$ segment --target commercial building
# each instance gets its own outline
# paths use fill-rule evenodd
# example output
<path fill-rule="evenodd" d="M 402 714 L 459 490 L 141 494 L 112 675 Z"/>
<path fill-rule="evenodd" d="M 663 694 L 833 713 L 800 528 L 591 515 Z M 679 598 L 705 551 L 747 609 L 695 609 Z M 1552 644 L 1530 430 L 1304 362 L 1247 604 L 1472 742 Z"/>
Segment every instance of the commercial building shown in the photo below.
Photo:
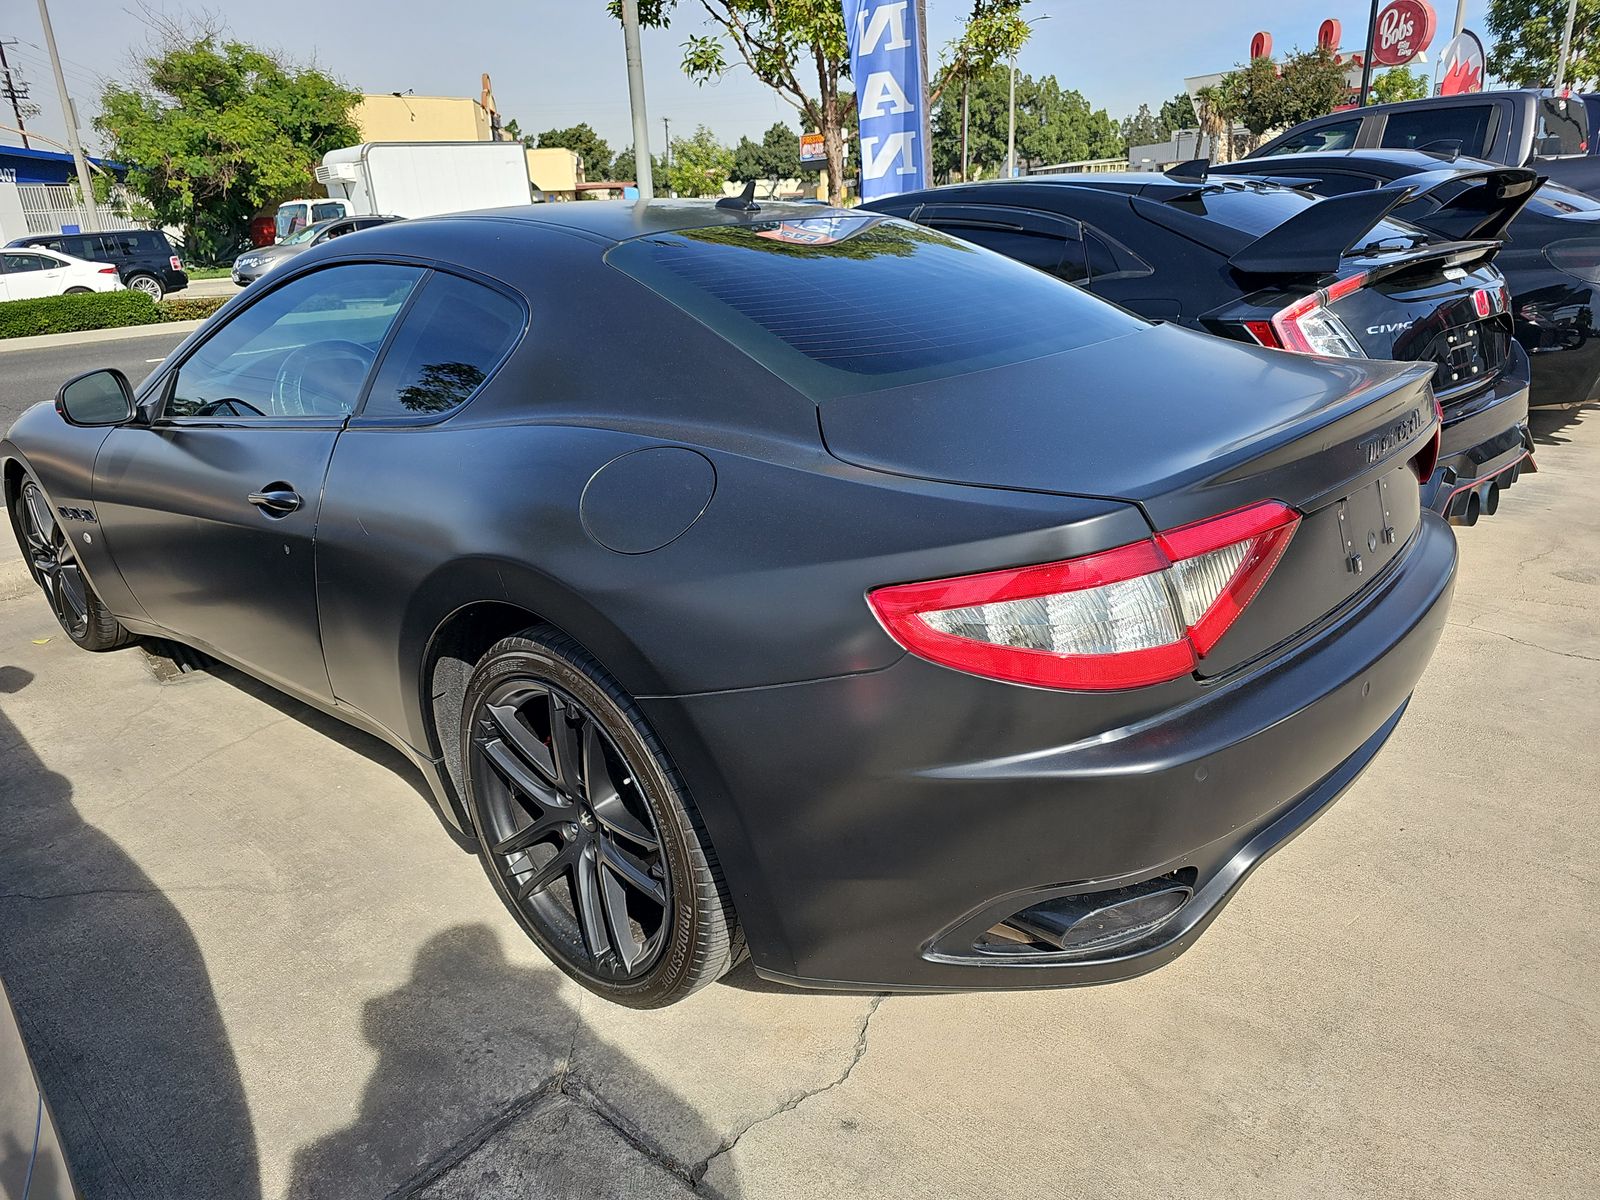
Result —
<path fill-rule="evenodd" d="M 477 100 L 463 97 L 420 96 L 407 94 L 363 94 L 352 113 L 352 119 L 360 132 L 360 142 L 492 141 L 492 128 L 489 114 Z"/>

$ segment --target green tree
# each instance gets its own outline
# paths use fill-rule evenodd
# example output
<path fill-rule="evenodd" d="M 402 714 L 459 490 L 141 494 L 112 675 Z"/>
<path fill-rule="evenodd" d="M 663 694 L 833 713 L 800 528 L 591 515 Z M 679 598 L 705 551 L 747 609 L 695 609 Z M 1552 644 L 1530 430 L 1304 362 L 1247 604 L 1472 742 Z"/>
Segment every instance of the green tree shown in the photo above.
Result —
<path fill-rule="evenodd" d="M 666 172 L 669 187 L 679 196 L 688 197 L 721 196 L 734 166 L 734 151 L 718 142 L 710 130 L 702 124 L 690 138 L 672 138 L 670 159 Z"/>
<path fill-rule="evenodd" d="M 551 129 L 537 135 L 533 142 L 539 147 L 566 148 L 577 153 L 582 161 L 585 180 L 600 181 L 607 178 L 613 159 L 612 150 L 587 122 L 564 129 Z"/>
<path fill-rule="evenodd" d="M 1192 129 L 1197 127 L 1198 117 L 1194 104 L 1187 92 L 1180 92 L 1176 96 L 1162 104 L 1158 114 L 1158 121 L 1169 133 L 1182 129 Z"/>
<path fill-rule="evenodd" d="M 1537 87 L 1553 85 L 1568 4 L 1566 0 L 1489 0 L 1486 27 L 1493 40 L 1487 62 L 1488 72 L 1514 87 Z M 1582 83 L 1600 79 L 1600 0 L 1578 0 L 1566 77 L 1569 82 Z"/>
<path fill-rule="evenodd" d="M 130 83 L 109 82 L 103 89 L 96 126 L 108 141 L 108 155 L 129 164 L 129 185 L 148 201 L 158 222 L 184 227 L 188 257 L 197 262 L 214 261 L 230 252 L 244 237 L 250 216 L 264 204 L 315 188 L 312 170 L 326 151 L 358 142 L 359 134 L 349 116 L 360 95 L 316 68 L 298 67 L 272 53 L 204 31 L 188 37 L 169 27 L 160 43 L 138 59 L 138 76 Z"/>
<path fill-rule="evenodd" d="M 620 152 L 610 167 L 609 179 L 616 181 L 636 181 L 637 175 L 634 148 L 630 146 Z M 655 196 L 667 196 L 667 176 L 665 157 L 658 155 L 652 155 L 652 173 L 655 184 Z"/>
<path fill-rule="evenodd" d="M 1284 86 L 1280 123 L 1287 127 L 1331 112 L 1343 104 L 1350 103 L 1350 90 L 1344 67 L 1337 60 L 1331 51 L 1319 46 L 1311 50 L 1293 53 L 1288 56 L 1281 69 Z"/>
<path fill-rule="evenodd" d="M 1020 162 L 1033 165 L 1117 156 L 1124 152 L 1120 126 L 1102 109 L 1094 109 L 1078 91 L 1062 89 L 1053 75 L 1038 79 L 1019 73 L 1016 88 L 1017 154 Z M 969 152 L 973 178 L 1000 173 L 1006 159 L 1009 104 L 1009 67 L 996 67 L 972 79 L 969 94 Z M 933 123 L 934 169 L 939 178 L 949 177 L 959 170 L 961 162 L 961 99 L 948 91 L 935 108 Z"/>
<path fill-rule="evenodd" d="M 718 32 L 710 35 L 690 34 L 684 44 L 683 71 L 700 84 L 719 80 L 733 68 L 729 50 L 760 81 L 801 112 L 806 127 L 823 135 L 831 202 L 840 203 L 849 157 L 845 141 L 854 99 L 840 87 L 849 72 L 848 43 L 840 0 L 700 0 L 700 6 Z M 967 46 L 972 53 L 987 53 L 998 46 L 1013 52 L 1026 40 L 1027 28 L 1016 15 L 1028 0 L 974 0 L 973 12 L 956 44 Z M 640 0 L 640 20 L 643 25 L 667 26 L 678 0 Z M 612 16 L 620 16 L 620 0 L 607 0 Z"/>
<path fill-rule="evenodd" d="M 768 129 L 759 143 L 745 136 L 734 150 L 730 180 L 740 182 L 767 179 L 778 180 L 799 178 L 801 171 L 798 134 L 784 122 L 778 122 Z"/>
<path fill-rule="evenodd" d="M 1420 72 L 1414 72 L 1405 67 L 1397 67 L 1374 77 L 1371 89 L 1373 103 L 1385 103 L 1426 98 L 1429 94 L 1430 86 L 1428 77 Z"/>
<path fill-rule="evenodd" d="M 1328 113 L 1348 100 L 1349 90 L 1342 68 L 1329 51 L 1321 47 L 1289 55 L 1281 65 L 1263 56 L 1221 78 L 1208 100 L 1217 118 L 1242 125 L 1249 131 L 1250 149 L 1258 145 L 1267 131 L 1290 126 Z"/>
<path fill-rule="evenodd" d="M 1170 132 L 1151 111 L 1147 104 L 1141 104 L 1136 114 L 1123 120 L 1120 131 L 1125 147 L 1150 144 L 1164 141 L 1170 136 Z"/>

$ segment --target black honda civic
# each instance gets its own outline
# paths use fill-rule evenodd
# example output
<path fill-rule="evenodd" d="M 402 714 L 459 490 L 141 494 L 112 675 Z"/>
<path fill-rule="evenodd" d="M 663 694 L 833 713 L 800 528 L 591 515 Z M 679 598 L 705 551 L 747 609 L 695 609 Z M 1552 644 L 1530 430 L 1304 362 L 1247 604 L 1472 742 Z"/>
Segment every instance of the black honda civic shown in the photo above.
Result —
<path fill-rule="evenodd" d="M 1211 168 L 1217 173 L 1247 172 L 1290 181 L 1327 197 L 1380 188 L 1411 189 L 1406 202 L 1394 211 L 1406 221 L 1451 236 L 1485 226 L 1506 243 L 1495 261 L 1510 286 L 1517 338 L 1532 359 L 1532 406 L 1579 404 L 1600 397 L 1600 209 L 1600 199 L 1540 177 L 1535 169 L 1507 167 L 1446 152 L 1375 149 L 1273 156 Z M 1600 104 L 1600 97 L 1589 97 L 1592 108 Z"/>
<path fill-rule="evenodd" d="M 1491 262 L 1500 244 L 1492 237 L 1445 237 L 1388 218 L 1405 193 L 1371 193 L 1326 200 L 1273 182 L 1208 174 L 1208 164 L 1194 162 L 1167 173 L 1042 176 L 931 189 L 868 204 L 869 209 L 903 216 L 999 251 L 1101 295 L 1151 319 L 1175 321 L 1225 337 L 1302 353 L 1428 362 L 1445 420 L 1440 460 L 1424 489 L 1424 504 L 1464 524 L 1497 509 L 1501 491 L 1533 466 L 1527 425 L 1529 362 L 1514 340 L 1505 279 Z"/>
<path fill-rule="evenodd" d="M 1248 873 L 1342 794 L 1394 730 L 1444 626 L 1457 561 L 1452 531 L 1419 502 L 1440 432 L 1427 366 L 1288 356 L 1150 322 L 1001 256 L 897 219 L 812 207 L 647 203 L 557 205 L 396 223 L 310 251 L 233 299 L 133 392 L 114 370 L 81 376 L 20 417 L 0 446 L 5 498 L 25 557 L 71 640 L 94 651 L 153 635 L 193 645 L 396 745 L 427 775 L 443 818 L 470 840 L 510 914 L 565 972 L 607 999 L 643 1008 L 675 1002 L 749 954 L 763 977 L 811 987 L 945 989 L 1071 985 L 1123 979 L 1167 962 L 1192 943 Z"/>

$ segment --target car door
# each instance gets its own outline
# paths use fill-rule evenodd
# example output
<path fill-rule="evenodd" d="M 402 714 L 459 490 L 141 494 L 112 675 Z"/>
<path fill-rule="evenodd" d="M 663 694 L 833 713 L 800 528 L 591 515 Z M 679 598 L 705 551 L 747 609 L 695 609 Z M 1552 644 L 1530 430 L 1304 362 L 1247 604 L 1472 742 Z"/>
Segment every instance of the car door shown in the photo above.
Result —
<path fill-rule="evenodd" d="M 66 275 L 67 267 L 63 261 L 47 254 L 29 250 L 5 250 L 3 256 L 5 275 L 8 282 L 8 299 L 29 299 L 63 294 L 67 286 Z"/>
<path fill-rule="evenodd" d="M 324 478 L 339 433 L 357 406 L 384 341 L 424 271 L 418 267 L 388 263 L 337 263 L 271 286 L 153 380 L 140 399 L 150 422 L 113 428 L 95 461 L 95 505 L 108 549 L 128 587 L 152 620 L 183 640 L 232 661 L 286 689 L 321 699 L 330 694 L 319 635 L 313 549 Z"/>

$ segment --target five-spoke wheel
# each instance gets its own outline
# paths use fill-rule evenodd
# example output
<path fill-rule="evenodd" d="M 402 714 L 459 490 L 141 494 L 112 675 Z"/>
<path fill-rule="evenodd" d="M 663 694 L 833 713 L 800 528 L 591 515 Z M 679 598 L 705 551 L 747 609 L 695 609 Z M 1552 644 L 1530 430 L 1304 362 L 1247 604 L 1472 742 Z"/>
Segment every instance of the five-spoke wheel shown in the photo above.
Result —
<path fill-rule="evenodd" d="M 743 944 L 709 844 L 683 786 L 630 698 L 574 641 L 547 627 L 501 642 L 480 662 L 467 688 L 463 729 L 467 791 L 483 863 L 502 898 L 527 932 L 573 977 L 608 998 L 643 1008 L 670 1003 L 721 974 L 734 962 Z"/>

